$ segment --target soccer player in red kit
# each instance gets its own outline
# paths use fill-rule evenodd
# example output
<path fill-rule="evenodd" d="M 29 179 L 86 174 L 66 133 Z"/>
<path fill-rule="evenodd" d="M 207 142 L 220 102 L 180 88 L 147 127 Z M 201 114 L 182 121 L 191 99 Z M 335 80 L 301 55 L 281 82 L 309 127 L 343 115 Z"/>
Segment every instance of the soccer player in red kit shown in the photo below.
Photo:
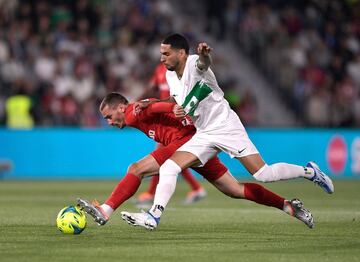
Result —
<path fill-rule="evenodd" d="M 116 93 L 110 93 L 103 100 L 100 106 L 101 113 L 111 126 L 115 126 L 121 129 L 126 126 L 130 126 L 138 129 L 154 140 L 164 145 L 164 147 L 157 149 L 139 161 L 130 165 L 127 173 L 124 178 L 120 181 L 104 204 L 100 205 L 96 202 L 90 203 L 89 201 L 79 198 L 78 205 L 94 218 L 99 225 L 105 225 L 113 211 L 119 207 L 122 203 L 135 194 L 140 185 L 142 177 L 158 174 L 160 166 L 181 146 L 192 138 L 196 131 L 192 123 L 185 119 L 176 118 L 173 112 L 175 104 L 169 103 L 158 103 L 151 105 L 140 112 L 134 112 L 134 105 L 128 103 L 127 99 L 120 94 Z M 268 190 L 262 186 L 254 183 L 239 183 L 230 173 L 215 155 L 202 167 L 192 167 L 218 189 L 225 194 L 233 198 L 246 199 L 264 205 L 275 207 L 300 220 L 310 227 L 314 224 L 308 222 L 313 219 L 311 213 L 303 207 L 298 205 L 299 201 L 297 198 L 290 201 Z M 140 225 L 138 220 L 132 225 Z M 129 219 L 126 220 L 131 223 Z"/>
<path fill-rule="evenodd" d="M 170 95 L 169 87 L 167 83 L 165 75 L 167 70 L 165 66 L 161 62 L 156 68 L 150 80 L 150 89 L 156 89 L 160 99 L 167 99 Z M 185 181 L 190 185 L 191 189 L 188 193 L 184 202 L 186 204 L 190 204 L 200 200 L 206 196 L 206 192 L 201 185 L 191 173 L 189 169 L 185 169 L 181 173 Z M 138 196 L 137 201 L 138 205 L 152 204 L 154 197 L 157 184 L 159 180 L 159 176 L 152 176 L 147 191 L 143 192 Z M 157 149 L 163 146 L 162 144 L 157 144 Z"/>

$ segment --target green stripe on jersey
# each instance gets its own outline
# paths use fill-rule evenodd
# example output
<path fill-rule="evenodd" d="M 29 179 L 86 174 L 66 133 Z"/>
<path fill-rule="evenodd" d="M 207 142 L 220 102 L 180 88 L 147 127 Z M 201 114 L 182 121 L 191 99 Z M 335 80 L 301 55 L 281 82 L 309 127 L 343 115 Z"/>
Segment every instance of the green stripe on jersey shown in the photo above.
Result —
<path fill-rule="evenodd" d="M 182 106 L 189 116 L 193 116 L 195 111 L 198 106 L 199 103 L 209 95 L 212 91 L 212 90 L 206 83 L 202 81 L 198 81 L 194 86 L 191 91 L 186 97 L 184 102 Z"/>

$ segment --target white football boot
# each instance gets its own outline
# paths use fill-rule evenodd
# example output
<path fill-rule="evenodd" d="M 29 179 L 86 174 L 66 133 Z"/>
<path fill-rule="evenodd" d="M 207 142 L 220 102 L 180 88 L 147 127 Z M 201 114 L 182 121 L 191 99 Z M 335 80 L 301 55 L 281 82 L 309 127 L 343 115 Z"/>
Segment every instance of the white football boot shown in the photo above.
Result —
<path fill-rule="evenodd" d="M 334 186 L 331 179 L 323 172 L 321 171 L 319 167 L 316 163 L 311 161 L 305 166 L 312 168 L 314 171 L 314 176 L 311 178 L 309 179 L 319 186 L 326 192 L 330 194 L 334 193 Z"/>
<path fill-rule="evenodd" d="M 148 212 L 141 211 L 143 212 L 139 213 L 131 213 L 126 211 L 122 211 L 121 214 L 122 219 L 126 221 L 129 224 L 135 226 L 140 226 L 145 228 L 149 230 L 153 230 L 156 229 L 160 221 L 160 218 L 156 218 Z"/>

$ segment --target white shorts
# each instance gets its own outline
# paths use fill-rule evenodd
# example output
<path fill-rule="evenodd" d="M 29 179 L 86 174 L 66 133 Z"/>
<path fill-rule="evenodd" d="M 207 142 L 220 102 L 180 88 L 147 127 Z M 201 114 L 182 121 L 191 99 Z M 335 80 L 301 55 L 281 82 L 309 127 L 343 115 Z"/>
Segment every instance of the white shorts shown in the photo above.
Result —
<path fill-rule="evenodd" d="M 231 117 L 231 121 L 227 122 L 228 124 L 216 130 L 208 131 L 197 131 L 193 137 L 187 142 L 179 148 L 178 147 L 177 151 L 184 151 L 189 152 L 197 156 L 203 166 L 207 161 L 218 153 L 222 151 L 230 155 L 231 158 L 238 157 L 242 157 L 259 153 L 255 146 L 249 138 L 247 133 L 245 129 L 237 116 L 235 117 L 237 118 Z"/>

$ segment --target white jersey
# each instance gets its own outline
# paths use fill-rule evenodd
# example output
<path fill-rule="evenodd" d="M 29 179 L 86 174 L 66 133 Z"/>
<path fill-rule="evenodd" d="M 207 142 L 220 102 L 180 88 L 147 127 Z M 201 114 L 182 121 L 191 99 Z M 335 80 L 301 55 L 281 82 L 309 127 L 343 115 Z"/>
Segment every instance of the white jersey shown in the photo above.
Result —
<path fill-rule="evenodd" d="M 183 107 L 185 111 L 192 119 L 197 130 L 197 131 L 204 132 L 220 129 L 227 124 L 230 115 L 235 114 L 230 108 L 229 104 L 224 98 L 224 94 L 218 85 L 215 75 L 210 68 L 202 71 L 196 65 L 199 55 L 190 55 L 187 59 L 183 74 L 181 79 L 179 80 L 175 71 L 166 71 L 166 77 L 170 90 L 170 95 L 173 96 L 177 103 Z"/>
<path fill-rule="evenodd" d="M 230 107 L 228 103 L 224 98 L 224 94 L 218 85 L 214 74 L 210 68 L 202 71 L 197 66 L 198 55 L 190 55 L 187 59 L 182 78 L 179 80 L 175 71 L 167 71 L 166 77 L 170 90 L 170 95 L 173 96 L 177 103 L 183 107 L 185 111 L 192 119 L 197 130 L 195 135 L 186 143 L 176 150 L 181 151 L 189 152 L 196 156 L 204 164 L 212 157 L 221 151 L 228 153 L 232 157 L 242 157 L 259 153 L 249 138 L 238 116 Z"/>

